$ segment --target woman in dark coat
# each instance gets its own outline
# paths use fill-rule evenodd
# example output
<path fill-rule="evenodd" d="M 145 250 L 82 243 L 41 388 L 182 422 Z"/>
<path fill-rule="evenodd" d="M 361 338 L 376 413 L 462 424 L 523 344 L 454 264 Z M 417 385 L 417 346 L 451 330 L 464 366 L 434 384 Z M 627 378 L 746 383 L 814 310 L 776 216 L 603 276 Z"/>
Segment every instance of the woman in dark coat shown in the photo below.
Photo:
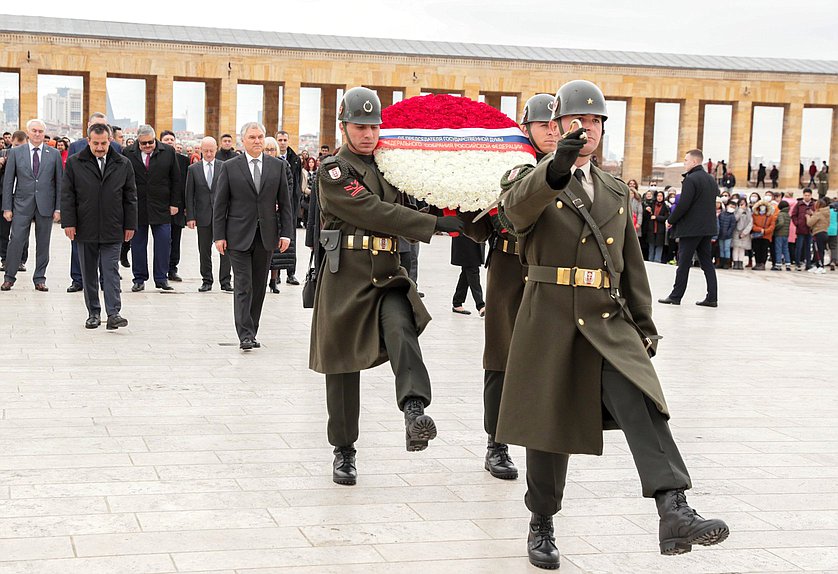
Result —
<path fill-rule="evenodd" d="M 452 312 L 467 315 L 471 313 L 463 307 L 469 287 L 480 317 L 484 316 L 485 305 L 482 288 L 480 282 L 480 267 L 484 262 L 484 251 L 485 243 L 477 243 L 462 234 L 452 238 L 451 247 L 451 264 L 462 268 L 452 301 Z"/>
<path fill-rule="evenodd" d="M 289 278 L 295 272 L 296 262 L 296 226 L 295 224 L 290 243 L 288 249 L 284 252 L 280 252 L 279 249 L 275 249 L 271 257 L 270 270 L 271 274 L 269 284 L 270 292 L 276 294 L 280 293 L 277 283 L 280 270 L 284 269 L 289 272 Z M 265 137 L 264 152 L 273 157 L 277 157 L 278 151 L 278 144 L 275 138 Z M 293 181 L 293 177 L 289 163 L 284 161 L 286 169 L 286 176 L 289 181 Z"/>
<path fill-rule="evenodd" d="M 666 234 L 666 221 L 670 214 L 670 209 L 665 199 L 665 195 L 663 191 L 657 191 L 653 204 L 645 206 L 647 226 L 644 232 L 649 246 L 648 261 L 661 262 L 665 244 Z"/>

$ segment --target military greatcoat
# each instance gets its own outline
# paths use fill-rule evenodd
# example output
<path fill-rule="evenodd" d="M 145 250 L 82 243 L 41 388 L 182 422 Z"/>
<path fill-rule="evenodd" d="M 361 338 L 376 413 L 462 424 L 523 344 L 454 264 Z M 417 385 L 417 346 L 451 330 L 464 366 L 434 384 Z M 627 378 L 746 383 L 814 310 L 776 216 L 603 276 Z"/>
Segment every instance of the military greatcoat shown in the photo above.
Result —
<path fill-rule="evenodd" d="M 330 272 L 328 262 L 324 262 L 318 278 L 312 322 L 309 367 L 315 371 L 327 374 L 350 373 L 373 367 L 385 362 L 389 359 L 381 337 L 379 318 L 382 299 L 387 290 L 403 291 L 412 307 L 417 330 L 421 334 L 431 318 L 418 295 L 415 285 L 400 266 L 398 252 L 341 249 L 338 272 Z M 371 235 L 396 238 L 400 236 L 429 243 L 435 229 L 436 217 L 402 205 L 400 192 L 386 181 L 374 163 L 367 163 L 344 146 L 335 157 L 325 160 L 318 171 L 319 200 L 321 228 L 325 230 L 340 230 L 343 237 Z"/>
<path fill-rule="evenodd" d="M 611 298 L 608 289 L 527 281 L 516 321 L 509 354 L 496 440 L 554 453 L 602 454 L 602 430 L 613 426 L 604 418 L 601 397 L 601 372 L 604 358 L 649 397 L 663 414 L 669 417 L 664 396 L 641 335 L 621 312 L 619 303 Z M 525 232 L 520 248 L 523 265 L 573 268 L 604 269 L 603 258 L 590 229 L 568 198 L 548 185 L 546 176 L 552 155 L 512 184 L 502 208 L 518 233 Z M 628 186 L 591 165 L 595 194 L 593 206 L 577 179 L 570 177 L 569 189 L 585 203 L 604 236 L 614 267 L 613 272 L 621 299 L 645 337 L 657 336 L 651 313 L 651 297 L 645 266 L 631 216 Z"/>

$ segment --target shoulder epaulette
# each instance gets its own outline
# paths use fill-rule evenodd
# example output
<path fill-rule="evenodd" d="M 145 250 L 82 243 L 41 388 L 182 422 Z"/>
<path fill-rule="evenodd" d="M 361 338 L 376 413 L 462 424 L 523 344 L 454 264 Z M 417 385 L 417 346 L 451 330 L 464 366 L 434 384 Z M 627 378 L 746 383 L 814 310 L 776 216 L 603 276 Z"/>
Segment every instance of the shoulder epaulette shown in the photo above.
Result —
<path fill-rule="evenodd" d="M 346 161 L 336 156 L 330 156 L 322 160 L 318 173 L 318 179 L 327 183 L 342 184 L 358 178 L 353 167 Z"/>

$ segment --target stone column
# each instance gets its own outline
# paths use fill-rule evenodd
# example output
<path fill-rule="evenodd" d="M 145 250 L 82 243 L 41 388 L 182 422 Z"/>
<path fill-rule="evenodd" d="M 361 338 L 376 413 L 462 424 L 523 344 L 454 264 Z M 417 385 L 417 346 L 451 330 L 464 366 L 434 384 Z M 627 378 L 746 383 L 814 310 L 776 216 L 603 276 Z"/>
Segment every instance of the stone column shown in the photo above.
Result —
<path fill-rule="evenodd" d="M 750 184 L 747 179 L 748 165 L 751 160 L 753 105 L 751 101 L 737 101 L 731 102 L 732 106 L 730 147 L 730 156 L 728 160 L 728 169 L 732 171 L 737 180 L 737 186 L 746 187 Z"/>
<path fill-rule="evenodd" d="M 472 99 L 473 101 L 477 101 L 480 93 L 480 88 L 479 84 L 465 84 L 464 94 L 463 95 L 468 98 Z"/>
<path fill-rule="evenodd" d="M 645 132 L 646 126 L 646 114 L 647 102 L 645 97 L 631 97 L 627 102 L 624 157 L 622 171 L 622 178 L 627 179 L 636 179 L 640 182 L 644 181 L 643 162 L 647 136 Z"/>
<path fill-rule="evenodd" d="M 173 112 L 173 77 L 158 75 L 155 82 L 156 86 L 154 94 L 154 119 L 155 123 L 152 125 L 158 137 L 161 131 L 172 128 Z"/>
<path fill-rule="evenodd" d="M 409 84 L 404 89 L 404 99 L 407 99 L 411 97 L 419 96 L 421 92 L 421 87 L 417 84 Z"/>
<path fill-rule="evenodd" d="M 646 178 L 651 178 L 653 174 L 654 156 L 654 134 L 656 114 L 656 102 L 652 100 L 647 100 L 645 107 L 643 134 L 643 145 L 641 171 L 641 177 Z"/>
<path fill-rule="evenodd" d="M 800 100 L 787 104 L 784 109 L 781 159 L 779 167 L 780 172 L 779 187 L 797 190 L 799 186 L 799 170 L 802 132 L 803 104 Z"/>
<path fill-rule="evenodd" d="M 387 107 L 393 104 L 393 96 L 394 88 L 385 87 L 375 88 L 381 102 L 382 109 Z"/>
<path fill-rule="evenodd" d="M 263 84 L 263 121 L 268 136 L 274 136 L 279 128 L 279 83 L 273 82 L 267 82 Z"/>
<path fill-rule="evenodd" d="M 675 161 L 681 160 L 689 149 L 700 148 L 701 144 L 699 137 L 699 123 L 700 111 L 703 107 L 697 99 L 688 99 L 680 102 L 678 156 Z"/>
<path fill-rule="evenodd" d="M 502 109 L 501 108 L 501 94 L 497 93 L 484 93 L 485 103 L 498 110 Z"/>
<path fill-rule="evenodd" d="M 525 105 L 528 99 L 523 93 L 518 93 L 520 94 L 516 94 L 517 99 L 516 106 L 516 116 L 515 121 L 518 122 L 522 119 Z"/>
<path fill-rule="evenodd" d="M 300 129 L 299 125 L 300 109 L 300 96 L 301 84 L 298 78 L 290 79 L 286 79 L 283 84 L 283 99 L 282 130 L 289 132 L 289 145 L 295 149 L 299 149 L 299 141 Z"/>
<path fill-rule="evenodd" d="M 88 118 L 94 112 L 99 112 L 107 114 L 107 101 L 106 86 L 107 74 L 105 64 L 100 65 L 91 65 L 92 70 L 85 74 L 83 79 L 84 85 L 82 120 L 82 128 L 84 134 L 85 132 Z M 112 122 L 114 118 L 107 118 Z"/>
<path fill-rule="evenodd" d="M 219 124 L 219 130 L 218 135 L 228 133 L 232 135 L 234 142 L 239 141 L 237 136 L 240 126 L 236 125 L 237 94 L 238 78 L 236 74 L 230 73 L 227 78 L 221 78 L 219 84 L 219 97 L 217 101 Z"/>
<path fill-rule="evenodd" d="M 37 64 L 31 63 L 27 63 L 22 65 L 19 71 L 19 128 L 25 131 L 25 125 L 28 120 L 38 117 L 38 71 Z"/>
<path fill-rule="evenodd" d="M 320 145 L 325 144 L 330 146 L 330 149 L 334 149 L 336 145 L 336 128 L 337 92 L 338 86 L 330 85 L 321 86 L 320 132 Z"/>

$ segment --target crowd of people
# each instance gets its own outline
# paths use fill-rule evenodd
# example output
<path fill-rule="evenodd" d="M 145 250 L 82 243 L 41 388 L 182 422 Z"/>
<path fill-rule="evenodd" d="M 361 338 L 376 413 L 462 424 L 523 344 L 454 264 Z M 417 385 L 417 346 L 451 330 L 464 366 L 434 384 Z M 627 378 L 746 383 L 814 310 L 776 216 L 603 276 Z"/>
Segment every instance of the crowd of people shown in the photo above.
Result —
<path fill-rule="evenodd" d="M 722 269 L 763 271 L 769 268 L 774 271 L 791 270 L 826 273 L 827 268 L 834 272 L 838 258 L 838 201 L 823 194 L 815 199 L 813 190 L 807 187 L 798 199 L 785 192 L 768 190 L 761 194 L 755 190 L 741 193 L 722 188 L 718 190 L 715 207 L 717 224 L 716 232 L 712 238 L 712 255 L 715 268 Z M 662 190 L 649 189 L 640 191 L 636 180 L 630 179 L 628 184 L 632 194 L 632 211 L 635 227 L 645 259 L 651 262 L 676 264 L 679 244 L 672 229 L 666 223 L 680 198 L 680 193 L 668 185 Z"/>

